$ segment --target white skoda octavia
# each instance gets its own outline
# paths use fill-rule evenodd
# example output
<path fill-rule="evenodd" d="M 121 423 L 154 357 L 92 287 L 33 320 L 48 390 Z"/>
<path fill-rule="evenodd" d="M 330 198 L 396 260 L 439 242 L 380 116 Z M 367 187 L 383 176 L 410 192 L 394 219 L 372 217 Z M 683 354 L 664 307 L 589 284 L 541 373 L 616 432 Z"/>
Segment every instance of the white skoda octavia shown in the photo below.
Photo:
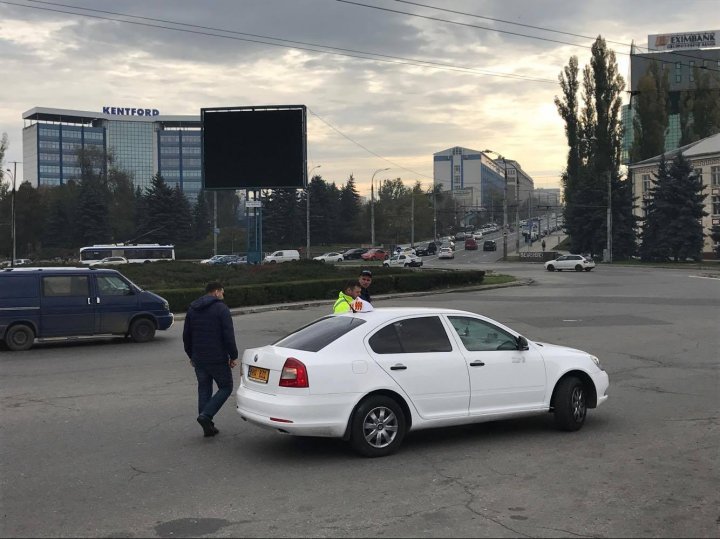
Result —
<path fill-rule="evenodd" d="M 468 312 L 448 309 L 385 308 L 368 312 L 328 316 L 315 321 L 271 345 L 245 350 L 242 359 L 242 378 L 237 393 L 237 410 L 244 421 L 292 435 L 336 437 L 349 441 L 358 452 L 369 457 L 385 456 L 398 449 L 407 431 L 464 424 L 549 412 L 554 413 L 556 424 L 561 430 L 577 430 L 584 424 L 587 408 L 594 408 L 606 401 L 609 379 L 596 356 L 572 348 L 531 341 L 490 318 Z"/>

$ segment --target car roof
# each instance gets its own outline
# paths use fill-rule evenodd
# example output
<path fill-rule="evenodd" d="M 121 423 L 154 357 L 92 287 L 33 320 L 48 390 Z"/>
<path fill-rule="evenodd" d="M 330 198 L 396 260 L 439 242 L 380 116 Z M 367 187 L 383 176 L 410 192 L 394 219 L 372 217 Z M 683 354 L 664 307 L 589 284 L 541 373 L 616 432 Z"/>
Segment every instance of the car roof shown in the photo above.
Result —
<path fill-rule="evenodd" d="M 0 271 L 0 275 L 10 273 L 21 273 L 42 272 L 44 273 L 57 272 L 61 273 L 86 272 L 90 271 L 96 273 L 118 273 L 117 270 L 105 268 L 100 269 L 96 268 L 86 267 L 27 267 L 23 268 L 17 267 L 12 268 L 5 268 Z"/>
<path fill-rule="evenodd" d="M 350 316 L 361 317 L 369 322 L 382 323 L 402 316 L 417 315 L 421 316 L 426 315 L 437 315 L 441 314 L 450 315 L 460 315 L 479 316 L 475 313 L 455 309 L 439 308 L 401 307 L 394 307 L 390 308 L 377 308 L 372 311 L 355 313 L 349 312 L 344 313 L 334 316 Z"/>

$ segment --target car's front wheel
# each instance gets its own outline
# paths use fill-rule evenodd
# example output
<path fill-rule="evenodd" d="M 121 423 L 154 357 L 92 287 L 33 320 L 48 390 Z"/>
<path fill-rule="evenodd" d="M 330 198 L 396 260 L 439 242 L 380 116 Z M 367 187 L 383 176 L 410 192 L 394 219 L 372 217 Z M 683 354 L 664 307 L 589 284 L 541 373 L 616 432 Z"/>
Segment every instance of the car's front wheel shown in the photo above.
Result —
<path fill-rule="evenodd" d="M 583 267 L 579 264 L 575 266 L 575 271 L 579 272 L 583 271 Z"/>
<path fill-rule="evenodd" d="M 129 330 L 129 334 L 133 341 L 140 343 L 147 342 L 154 338 L 156 330 L 154 323 L 148 319 L 142 318 L 133 321 Z"/>
<path fill-rule="evenodd" d="M 20 324 L 14 326 L 7 330 L 5 337 L 5 342 L 8 348 L 13 351 L 24 351 L 30 349 L 34 341 L 35 335 L 32 328 L 24 324 Z"/>
<path fill-rule="evenodd" d="M 587 409 L 587 397 L 584 385 L 578 378 L 571 376 L 560 381 L 556 391 L 554 402 L 554 413 L 556 425 L 562 430 L 569 431 L 575 431 L 581 428 L 585 420 Z"/>
<path fill-rule="evenodd" d="M 547 266 L 547 271 L 552 272 L 555 270 L 554 266 L 551 264 Z"/>
<path fill-rule="evenodd" d="M 388 455 L 396 451 L 402 442 L 406 432 L 406 420 L 402 409 L 394 399 L 381 395 L 375 395 L 368 398 L 357 407 L 352 418 L 350 443 L 355 450 L 363 456 L 372 457 L 380 457 Z"/>

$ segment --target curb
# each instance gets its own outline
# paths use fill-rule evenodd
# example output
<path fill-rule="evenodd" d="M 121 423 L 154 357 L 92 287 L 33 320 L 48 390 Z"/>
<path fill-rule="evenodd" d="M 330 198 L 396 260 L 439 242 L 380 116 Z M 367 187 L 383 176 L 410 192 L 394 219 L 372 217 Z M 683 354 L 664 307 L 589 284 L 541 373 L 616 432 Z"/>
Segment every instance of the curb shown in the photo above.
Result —
<path fill-rule="evenodd" d="M 440 290 L 423 291 L 400 293 L 396 293 L 374 296 L 375 300 L 443 294 L 464 291 L 477 291 L 531 285 L 536 281 L 528 277 L 527 279 L 519 279 L 514 282 L 490 285 L 479 285 L 464 287 L 449 288 Z M 310 307 L 324 305 L 332 305 L 332 300 L 327 299 L 325 300 L 311 300 L 300 302 L 276 304 L 231 308 L 230 311 L 232 316 L 236 316 L 273 311 L 286 310 L 300 310 Z M 185 313 L 175 314 L 174 321 L 185 320 Z"/>

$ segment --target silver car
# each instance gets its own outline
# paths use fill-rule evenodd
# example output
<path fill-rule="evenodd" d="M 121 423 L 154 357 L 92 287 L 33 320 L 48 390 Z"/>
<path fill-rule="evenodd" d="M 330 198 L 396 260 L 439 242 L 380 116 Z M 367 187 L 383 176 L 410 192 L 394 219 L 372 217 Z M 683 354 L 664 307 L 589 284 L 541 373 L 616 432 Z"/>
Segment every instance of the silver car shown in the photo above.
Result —
<path fill-rule="evenodd" d="M 595 263 L 591 258 L 580 255 L 570 254 L 561 256 L 554 260 L 549 261 L 545 263 L 545 269 L 548 271 L 574 270 L 579 272 L 584 270 L 589 272 L 595 267 Z"/>

